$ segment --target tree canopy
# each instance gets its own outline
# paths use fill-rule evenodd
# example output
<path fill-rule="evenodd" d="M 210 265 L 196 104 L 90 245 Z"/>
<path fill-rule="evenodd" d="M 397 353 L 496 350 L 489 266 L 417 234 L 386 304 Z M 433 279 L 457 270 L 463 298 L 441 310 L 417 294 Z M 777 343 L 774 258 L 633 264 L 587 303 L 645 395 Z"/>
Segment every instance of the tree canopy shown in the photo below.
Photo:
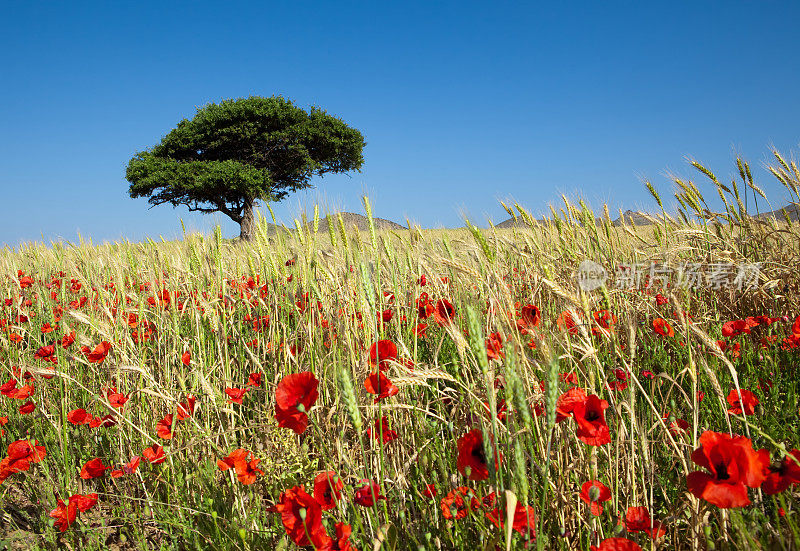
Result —
<path fill-rule="evenodd" d="M 311 178 L 329 173 L 342 173 L 362 168 L 365 141 L 361 133 L 338 118 L 317 107 L 312 107 L 307 111 L 280 96 L 265 98 L 256 96 L 209 104 L 199 109 L 191 120 L 184 119 L 155 146 L 148 150 L 136 153 L 127 165 L 126 178 L 130 184 L 129 193 L 132 198 L 147 197 L 150 204 L 186 205 L 190 210 L 206 213 L 221 212 L 241 225 L 241 238 L 252 239 L 254 224 L 253 210 L 258 200 L 279 201 L 292 192 L 309 187 Z"/>

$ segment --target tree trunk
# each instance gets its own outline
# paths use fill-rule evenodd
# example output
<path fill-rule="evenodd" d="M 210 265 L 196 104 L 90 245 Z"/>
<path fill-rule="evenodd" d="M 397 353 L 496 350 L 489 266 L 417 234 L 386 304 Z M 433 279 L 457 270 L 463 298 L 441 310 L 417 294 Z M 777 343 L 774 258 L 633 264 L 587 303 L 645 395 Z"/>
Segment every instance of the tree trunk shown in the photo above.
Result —
<path fill-rule="evenodd" d="M 242 214 L 240 225 L 240 239 L 246 241 L 251 241 L 254 239 L 255 229 L 255 215 L 254 211 L 255 201 L 253 198 L 246 198 Z"/>

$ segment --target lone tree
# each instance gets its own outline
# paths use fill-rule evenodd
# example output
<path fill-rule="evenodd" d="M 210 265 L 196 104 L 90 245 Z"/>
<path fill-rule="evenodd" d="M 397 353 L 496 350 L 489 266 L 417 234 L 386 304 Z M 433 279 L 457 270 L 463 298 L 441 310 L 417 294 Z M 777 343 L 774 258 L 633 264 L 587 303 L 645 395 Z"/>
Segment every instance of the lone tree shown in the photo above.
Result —
<path fill-rule="evenodd" d="M 313 176 L 359 170 L 364 162 L 362 153 L 365 143 L 362 133 L 315 106 L 306 111 L 283 97 L 250 97 L 209 104 L 199 109 L 191 120 L 184 119 L 153 148 L 136 154 L 128 164 L 126 172 L 130 196 L 134 198 L 147 196 L 153 206 L 170 202 L 173 206 L 186 205 L 191 210 L 205 213 L 222 212 L 240 225 L 240 239 L 251 240 L 254 234 L 254 209 L 258 200 L 279 201 L 291 192 L 310 187 L 309 181 Z"/>

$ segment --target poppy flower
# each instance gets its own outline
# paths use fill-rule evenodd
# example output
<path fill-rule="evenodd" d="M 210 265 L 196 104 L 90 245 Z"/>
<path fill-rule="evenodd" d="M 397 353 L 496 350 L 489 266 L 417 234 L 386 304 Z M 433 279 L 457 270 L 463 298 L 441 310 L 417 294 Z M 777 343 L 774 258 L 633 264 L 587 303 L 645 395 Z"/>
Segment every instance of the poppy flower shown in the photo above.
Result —
<path fill-rule="evenodd" d="M 106 398 L 111 406 L 118 409 L 123 407 L 128 400 L 129 400 L 129 396 L 118 392 L 116 387 L 113 386 L 106 390 Z"/>
<path fill-rule="evenodd" d="M 8 417 L 2 416 L 4 417 L 0 417 L 0 436 L 3 436 L 5 433 L 4 429 L 2 429 L 2 426 L 6 425 L 8 422 Z"/>
<path fill-rule="evenodd" d="M 51 344 L 52 345 L 43 346 L 38 349 L 34 355 L 34 359 L 37 359 L 49 361 L 55 352 L 55 346 Z"/>
<path fill-rule="evenodd" d="M 376 394 L 378 396 L 374 399 L 374 403 L 377 403 L 381 400 L 395 395 L 399 393 L 399 389 L 392 384 L 394 383 L 380 371 L 375 373 L 371 373 L 364 382 L 364 385 L 367 391 L 372 394 Z"/>
<path fill-rule="evenodd" d="M 673 337 L 675 333 L 674 334 L 674 329 L 667 321 L 662 318 L 655 318 L 652 323 L 654 331 L 660 335 L 666 337 Z"/>
<path fill-rule="evenodd" d="M 318 398 L 318 381 L 310 371 L 286 375 L 279 383 L 275 391 L 276 403 L 276 417 L 279 426 L 291 429 L 297 434 L 301 434 L 307 429 L 308 417 L 307 413 L 316 402 Z"/>
<path fill-rule="evenodd" d="M 218 467 L 224 471 L 234 467 L 238 480 L 244 485 L 249 485 L 255 482 L 257 474 L 264 474 L 263 471 L 257 468 L 260 459 L 253 458 L 251 452 L 240 448 L 232 452 L 226 457 L 217 462 Z"/>
<path fill-rule="evenodd" d="M 314 480 L 313 497 L 320 505 L 323 510 L 329 510 L 335 507 L 337 503 L 341 500 L 341 495 L 344 485 L 342 480 L 332 471 L 327 471 L 318 474 Z"/>
<path fill-rule="evenodd" d="M 196 397 L 192 395 L 187 395 L 185 401 L 179 403 L 177 409 L 177 418 L 181 421 L 186 419 L 194 415 L 196 404 Z"/>
<path fill-rule="evenodd" d="M 100 364 L 104 361 L 112 347 L 111 342 L 103 341 L 94 348 L 94 351 L 85 346 L 81 348 L 82 353 L 85 355 L 88 362 Z"/>
<path fill-rule="evenodd" d="M 589 445 L 596 446 L 600 446 L 611 442 L 609 429 L 604 417 L 604 410 L 609 407 L 609 403 L 595 395 L 589 395 L 584 402 L 576 404 L 572 410 L 572 414 L 578 426 L 576 434 L 580 440 Z"/>
<path fill-rule="evenodd" d="M 590 510 L 592 515 L 597 516 L 601 515 L 603 510 L 603 503 L 611 499 L 611 492 L 603 483 L 596 480 L 590 480 L 582 484 L 581 491 L 579 498 L 584 502 L 590 505 Z"/>
<path fill-rule="evenodd" d="M 32 463 L 39 463 L 47 456 L 45 448 L 36 442 L 32 443 L 27 440 L 18 440 L 9 444 L 7 448 L 7 456 L 0 463 L 0 483 L 4 482 L 11 474 L 28 471 Z"/>
<path fill-rule="evenodd" d="M 521 323 L 516 323 L 522 333 L 527 333 L 541 324 L 541 313 L 538 307 L 529 303 L 521 309 Z"/>
<path fill-rule="evenodd" d="M 575 408 L 586 401 L 587 397 L 585 390 L 579 387 L 573 387 L 559 397 L 557 402 L 556 411 L 556 422 L 560 422 L 569 418 Z"/>
<path fill-rule="evenodd" d="M 792 485 L 800 484 L 800 450 L 794 449 L 783 460 L 777 467 L 770 467 L 766 478 L 761 487 L 766 495 L 774 495 L 782 492 Z"/>
<path fill-rule="evenodd" d="M 365 480 L 361 482 L 364 484 L 356 490 L 354 496 L 354 503 L 366 507 L 372 507 L 377 500 L 386 500 L 387 498 L 380 494 L 380 485 L 374 481 L 369 481 Z"/>
<path fill-rule="evenodd" d="M 367 431 L 368 437 L 376 439 L 376 440 L 381 439 L 384 445 L 397 439 L 398 437 L 397 433 L 389 428 L 388 418 L 383 415 L 380 419 L 376 419 L 374 426 L 369 428 Z"/>
<path fill-rule="evenodd" d="M 327 548 L 331 551 L 357 551 L 356 547 L 353 547 L 349 539 L 352 533 L 352 529 L 350 525 L 338 521 L 335 526 L 335 537 L 331 544 L 331 547 Z"/>
<path fill-rule="evenodd" d="M 181 358 L 181 362 L 186 366 L 189 366 L 191 361 L 191 355 L 190 351 L 186 351 L 182 354 Z"/>
<path fill-rule="evenodd" d="M 63 336 L 61 340 L 61 344 L 62 348 L 66 349 L 70 346 L 75 342 L 76 334 L 74 330 L 72 332 Z"/>
<path fill-rule="evenodd" d="M 127 474 L 132 474 L 136 472 L 140 464 L 141 456 L 135 456 L 125 465 L 123 465 L 121 469 L 112 470 L 111 475 L 112 478 L 119 478 Z"/>
<path fill-rule="evenodd" d="M 626 512 L 624 523 L 627 531 L 631 533 L 636 533 L 642 531 L 646 533 L 655 539 L 663 535 L 665 531 L 660 522 L 654 523 L 651 518 L 647 507 L 643 506 L 637 507 L 629 507 Z"/>
<path fill-rule="evenodd" d="M 386 370 L 389 366 L 389 360 L 396 360 L 398 355 L 398 350 L 396 345 L 392 340 L 384 339 L 372 344 L 369 353 L 369 365 L 374 368 L 377 365 L 380 371 Z"/>
<path fill-rule="evenodd" d="M 30 401 L 29 401 L 19 407 L 19 413 L 23 415 L 27 415 L 31 413 L 35 410 L 35 406 L 34 402 Z"/>
<path fill-rule="evenodd" d="M 533 507 L 517 503 L 515 507 L 512 525 L 512 529 L 520 534 L 525 538 L 532 539 L 535 537 L 535 515 Z M 499 507 L 498 506 L 486 513 L 486 517 L 496 526 L 502 530 L 505 526 L 505 522 L 507 517 L 507 513 Z"/>
<path fill-rule="evenodd" d="M 89 425 L 92 428 L 105 427 L 109 427 L 113 426 L 117 424 L 116 420 L 113 415 L 110 414 L 103 417 L 95 417 L 90 420 Z"/>
<path fill-rule="evenodd" d="M 732 414 L 742 414 L 743 412 L 747 415 L 753 415 L 755 411 L 755 406 L 759 404 L 759 400 L 757 398 L 751 391 L 747 390 L 741 389 L 741 400 L 735 388 L 730 391 L 730 392 L 726 399 L 731 406 L 727 411 Z"/>
<path fill-rule="evenodd" d="M 457 457 L 457 467 L 459 472 L 470 479 L 475 481 L 484 480 L 489 477 L 489 471 L 486 456 L 484 450 L 484 443 L 483 434 L 480 429 L 473 429 L 458 439 L 457 446 L 458 450 Z M 495 469 L 498 469 L 502 457 L 495 451 Z"/>
<path fill-rule="evenodd" d="M 438 494 L 438 492 L 434 484 L 433 484 L 427 483 L 429 484 L 425 484 L 425 488 L 423 492 L 423 496 L 426 497 L 431 498 L 435 498 Z"/>
<path fill-rule="evenodd" d="M 598 326 L 604 329 L 613 329 L 613 327 L 617 322 L 617 318 L 613 313 L 606 309 L 597 311 L 593 312 L 593 317 Z"/>
<path fill-rule="evenodd" d="M 464 486 L 459 486 L 448 493 L 440 502 L 440 506 L 444 518 L 450 520 L 456 520 L 464 518 L 470 513 L 473 508 L 472 503 L 474 499 L 474 493 L 472 489 Z"/>
<path fill-rule="evenodd" d="M 590 551 L 642 551 L 641 547 L 636 543 L 626 538 L 617 537 L 613 538 L 608 538 L 602 541 L 599 546 L 590 545 Z"/>
<path fill-rule="evenodd" d="M 225 393 L 230 397 L 227 403 L 233 403 L 242 404 L 244 395 L 251 389 L 247 388 L 240 388 L 233 387 L 225 389 Z"/>
<path fill-rule="evenodd" d="M 86 462 L 81 470 L 80 475 L 81 479 L 87 480 L 104 476 L 106 470 L 110 469 L 113 467 L 103 465 L 101 458 L 95 458 Z"/>
<path fill-rule="evenodd" d="M 260 387 L 262 382 L 262 373 L 250 373 L 246 384 L 247 386 Z"/>
<path fill-rule="evenodd" d="M 157 422 L 156 427 L 156 431 L 158 436 L 163 439 L 168 440 L 173 438 L 172 426 L 174 418 L 173 414 L 168 414 L 163 418 Z"/>
<path fill-rule="evenodd" d="M 580 319 L 580 315 L 576 312 L 562 311 L 556 319 L 556 326 L 562 331 L 566 331 L 573 335 L 577 335 L 579 332 L 578 322 Z"/>
<path fill-rule="evenodd" d="M 304 486 L 295 486 L 281 494 L 275 508 L 281 515 L 281 519 L 288 536 L 297 546 L 313 546 L 317 548 L 322 548 L 332 543 L 322 524 L 322 510 L 320 504 L 304 490 Z"/>
<path fill-rule="evenodd" d="M 505 358 L 505 353 L 501 351 L 503 342 L 502 336 L 498 332 L 494 332 L 488 336 L 488 337 L 485 341 L 487 352 L 487 361 L 498 360 Z"/>
<path fill-rule="evenodd" d="M 95 506 L 98 500 L 98 495 L 95 493 L 84 495 L 77 494 L 70 497 L 66 505 L 63 500 L 58 499 L 56 509 L 50 512 L 49 516 L 54 519 L 54 527 L 64 533 L 76 520 L 78 511 L 84 512 Z"/>
<path fill-rule="evenodd" d="M 146 449 L 145 448 L 142 455 L 153 465 L 162 463 L 166 460 L 166 456 L 164 450 L 162 446 L 158 444 L 154 444 Z"/>
<path fill-rule="evenodd" d="M 437 324 L 443 325 L 452 321 L 452 319 L 456 314 L 454 306 L 446 299 L 439 299 L 436 303 L 435 309 L 433 312 L 433 317 Z"/>
<path fill-rule="evenodd" d="M 769 453 L 765 450 L 754 451 L 750 440 L 742 436 L 732 437 L 725 433 L 706 431 L 699 438 L 700 447 L 694 450 L 691 457 L 694 462 L 710 472 L 695 471 L 688 474 L 687 479 L 688 490 L 694 495 L 722 508 L 742 507 L 750 504 L 747 487 L 754 488 L 759 487 L 763 482 L 770 463 Z"/>

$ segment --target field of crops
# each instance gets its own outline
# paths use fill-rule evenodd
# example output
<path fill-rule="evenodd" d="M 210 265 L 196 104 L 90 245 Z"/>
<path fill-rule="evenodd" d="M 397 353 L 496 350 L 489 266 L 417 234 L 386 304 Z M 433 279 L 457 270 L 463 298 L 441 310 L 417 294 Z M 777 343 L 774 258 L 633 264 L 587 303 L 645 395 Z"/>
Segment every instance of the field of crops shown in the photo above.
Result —
<path fill-rule="evenodd" d="M 713 219 L 694 183 L 677 188 L 686 216 L 636 228 L 612 227 L 610 219 L 568 202 L 548 224 L 537 223 L 519 206 L 507 207 L 520 221 L 515 229 L 356 231 L 333 222 L 321 233 L 316 215 L 288 232 L 271 232 L 263 219 L 254 243 L 223 241 L 221 234 L 185 236 L 181 241 L 102 245 L 34 244 L 0 253 L 0 545 L 13 549 L 491 549 L 800 549 L 800 437 L 798 433 L 800 378 L 800 276 L 797 271 L 800 223 L 755 221 L 744 214 L 743 196 L 757 197 L 748 167 L 736 189 L 714 183 L 730 208 Z M 587 259 L 606 270 L 607 284 L 590 290 L 580 284 L 579 267 Z M 800 173 L 779 157 L 775 170 L 795 199 Z M 670 279 L 691 264 L 691 284 Z M 739 278 L 743 266 L 758 268 L 754 278 Z M 642 276 L 619 282 L 627 266 Z"/>

